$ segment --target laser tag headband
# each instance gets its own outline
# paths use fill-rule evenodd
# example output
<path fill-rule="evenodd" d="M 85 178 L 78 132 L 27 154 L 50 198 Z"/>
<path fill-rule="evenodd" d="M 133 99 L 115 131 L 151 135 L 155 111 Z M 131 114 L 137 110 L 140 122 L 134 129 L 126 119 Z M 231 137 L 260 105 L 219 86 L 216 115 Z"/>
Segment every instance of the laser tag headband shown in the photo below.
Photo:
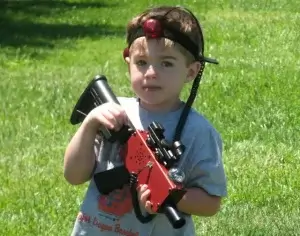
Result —
<path fill-rule="evenodd" d="M 178 7 L 174 7 L 163 15 L 152 16 L 133 30 L 136 31 L 130 34 L 134 36 L 129 38 L 128 43 L 128 47 L 124 49 L 123 54 L 124 59 L 129 56 L 129 49 L 134 40 L 140 37 L 144 36 L 148 39 L 158 39 L 163 37 L 171 40 L 178 43 L 182 46 L 194 56 L 195 60 L 203 63 L 207 62 L 208 63 L 218 64 L 218 61 L 216 59 L 210 58 L 203 56 L 204 50 L 204 43 L 203 34 L 199 23 L 197 19 L 192 12 L 185 8 Z M 187 12 L 191 15 L 193 19 L 196 23 L 200 36 L 202 44 L 201 50 L 200 51 L 198 45 L 193 42 L 188 36 L 174 28 L 167 22 L 167 15 L 176 9 L 183 10 Z M 199 55 L 199 51 L 201 52 Z"/>

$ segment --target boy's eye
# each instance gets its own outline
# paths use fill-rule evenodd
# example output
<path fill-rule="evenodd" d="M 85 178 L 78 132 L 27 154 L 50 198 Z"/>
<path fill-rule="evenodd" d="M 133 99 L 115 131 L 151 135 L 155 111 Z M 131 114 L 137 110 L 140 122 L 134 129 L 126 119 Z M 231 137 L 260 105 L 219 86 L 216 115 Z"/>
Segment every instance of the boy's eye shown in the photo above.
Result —
<path fill-rule="evenodd" d="M 137 62 L 136 60 L 136 64 L 139 66 L 142 66 L 147 64 L 145 60 L 139 60 Z"/>
<path fill-rule="evenodd" d="M 162 66 L 167 67 L 172 67 L 173 65 L 173 63 L 168 61 L 163 61 L 162 64 Z"/>

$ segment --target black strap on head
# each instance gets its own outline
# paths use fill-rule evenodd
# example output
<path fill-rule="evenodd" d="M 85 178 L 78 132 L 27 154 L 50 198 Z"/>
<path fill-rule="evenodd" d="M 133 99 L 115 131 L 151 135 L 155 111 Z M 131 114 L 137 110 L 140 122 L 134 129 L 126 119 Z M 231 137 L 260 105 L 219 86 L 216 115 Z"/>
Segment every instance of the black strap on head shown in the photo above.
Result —
<path fill-rule="evenodd" d="M 198 21 L 194 14 L 189 10 L 185 8 L 179 7 L 172 7 L 162 15 L 155 15 L 142 22 L 142 20 L 139 24 L 130 34 L 128 40 L 128 49 L 134 41 L 134 40 L 140 37 L 155 38 L 163 38 L 161 37 L 167 38 L 181 45 L 182 46 L 193 55 L 196 61 L 218 64 L 217 60 L 203 56 L 204 48 L 204 43 L 202 30 Z M 176 12 L 176 10 L 184 11 L 191 16 L 191 17 L 196 23 L 200 38 L 201 42 L 197 45 L 189 36 L 180 31 L 174 27 L 168 21 L 168 15 Z M 140 20 L 143 18 L 143 14 L 140 18 Z M 200 49 L 198 45 L 202 45 Z M 146 13 L 144 15 L 147 15 L 147 11 Z"/>
<path fill-rule="evenodd" d="M 129 47 L 135 39 L 139 38 L 144 36 L 148 38 L 161 38 L 161 37 L 170 39 L 171 40 L 178 43 L 182 46 L 188 51 L 197 59 L 198 59 L 198 54 L 197 52 L 199 51 L 197 46 L 189 37 L 175 29 L 170 27 L 162 16 L 155 16 L 157 17 L 152 17 L 152 18 L 145 21 L 144 24 L 139 26 L 136 33 L 133 38 L 129 41 Z M 151 23 L 153 27 L 151 33 Z"/>

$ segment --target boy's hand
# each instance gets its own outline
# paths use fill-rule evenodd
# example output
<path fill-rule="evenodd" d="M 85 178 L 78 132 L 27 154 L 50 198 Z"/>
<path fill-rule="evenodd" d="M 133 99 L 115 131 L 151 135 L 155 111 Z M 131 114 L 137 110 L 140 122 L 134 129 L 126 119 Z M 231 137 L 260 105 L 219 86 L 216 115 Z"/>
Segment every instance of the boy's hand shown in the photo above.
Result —
<path fill-rule="evenodd" d="M 150 190 L 147 185 L 142 185 L 138 187 L 138 197 L 140 202 L 140 206 L 144 208 L 149 214 L 156 214 L 152 209 L 152 205 L 150 201 L 148 199 L 150 195 Z"/>
<path fill-rule="evenodd" d="M 92 127 L 93 129 L 98 130 L 100 127 L 102 125 L 109 129 L 117 131 L 119 131 L 123 125 L 128 123 L 128 119 L 125 111 L 119 104 L 113 103 L 105 103 L 95 108 L 89 113 L 84 121 L 88 123 L 88 125 Z"/>

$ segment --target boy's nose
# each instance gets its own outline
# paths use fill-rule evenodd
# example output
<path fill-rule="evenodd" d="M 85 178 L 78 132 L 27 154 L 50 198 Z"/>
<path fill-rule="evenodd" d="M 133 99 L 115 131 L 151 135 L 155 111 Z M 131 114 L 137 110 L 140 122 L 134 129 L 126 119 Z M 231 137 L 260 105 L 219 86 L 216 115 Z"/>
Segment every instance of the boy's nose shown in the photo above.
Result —
<path fill-rule="evenodd" d="M 157 77 L 157 73 L 154 67 L 155 66 L 150 65 L 147 69 L 145 73 L 145 77 L 148 79 L 155 79 Z"/>

